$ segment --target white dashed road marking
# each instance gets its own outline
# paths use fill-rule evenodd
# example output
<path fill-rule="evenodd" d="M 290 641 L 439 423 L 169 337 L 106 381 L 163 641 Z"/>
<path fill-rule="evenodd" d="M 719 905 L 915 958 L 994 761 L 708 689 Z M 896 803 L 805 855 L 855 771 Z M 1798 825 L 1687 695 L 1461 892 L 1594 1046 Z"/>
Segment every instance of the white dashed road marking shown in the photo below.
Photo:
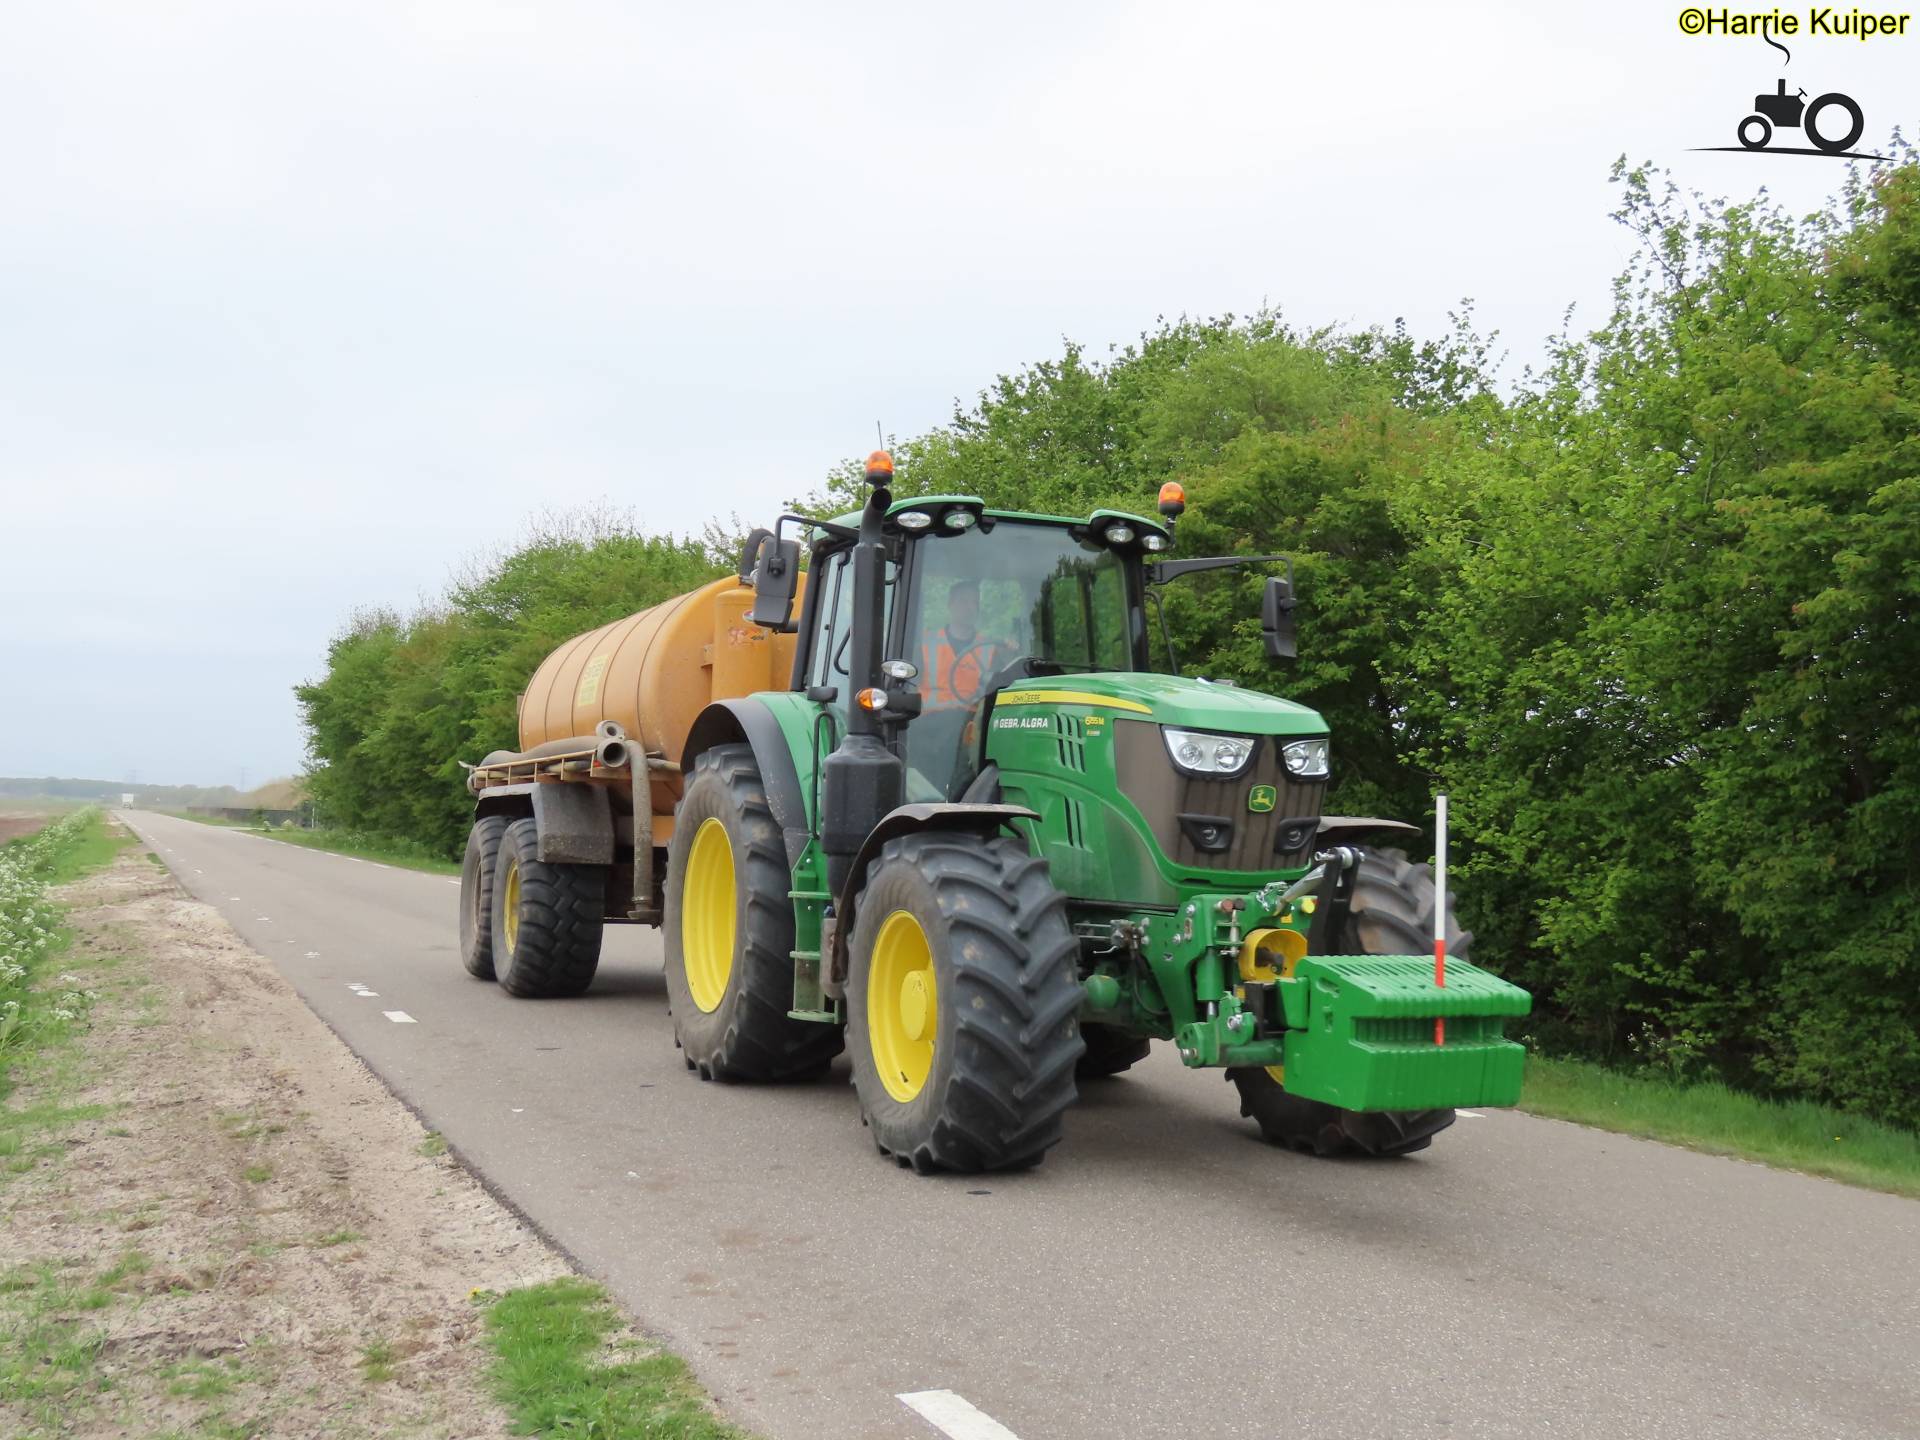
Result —
<path fill-rule="evenodd" d="M 382 1013 L 391 1021 L 398 1024 L 411 1024 L 418 1023 L 407 1012 L 398 1010 L 389 1010 Z"/>
<path fill-rule="evenodd" d="M 1461 1116 L 1469 1118 L 1487 1118 L 1482 1112 L 1464 1109 L 1460 1109 L 1455 1112 Z"/>
<path fill-rule="evenodd" d="M 951 1390 L 931 1390 L 898 1394 L 897 1398 L 953 1440 L 1019 1440 L 1015 1434 Z"/>
<path fill-rule="evenodd" d="M 360 982 L 348 982 L 346 988 L 362 998 L 377 998 L 378 993 L 371 990 Z"/>

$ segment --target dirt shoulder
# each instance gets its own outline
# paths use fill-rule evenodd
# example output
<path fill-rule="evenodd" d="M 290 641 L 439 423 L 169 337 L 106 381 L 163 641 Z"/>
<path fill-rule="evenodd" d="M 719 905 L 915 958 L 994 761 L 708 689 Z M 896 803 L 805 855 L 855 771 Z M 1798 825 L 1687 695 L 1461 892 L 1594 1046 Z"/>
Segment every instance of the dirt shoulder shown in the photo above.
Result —
<path fill-rule="evenodd" d="M 0 1333 L 0 1432 L 9 1435 L 479 1436 L 508 1434 L 508 1416 L 489 1397 L 475 1291 L 502 1291 L 567 1274 L 565 1262 L 460 1168 L 261 958 L 138 846 L 59 894 L 76 938 L 57 966 L 95 995 L 85 1032 L 33 1065 L 10 1103 L 46 1115 L 38 1143 L 12 1160 L 0 1183 Z"/>

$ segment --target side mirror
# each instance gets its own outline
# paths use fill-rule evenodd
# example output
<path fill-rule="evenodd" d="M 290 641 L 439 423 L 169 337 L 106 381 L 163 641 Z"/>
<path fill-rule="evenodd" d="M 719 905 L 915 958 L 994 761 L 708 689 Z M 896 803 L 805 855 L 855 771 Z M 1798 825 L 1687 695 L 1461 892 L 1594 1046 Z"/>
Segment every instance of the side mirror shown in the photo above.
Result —
<path fill-rule="evenodd" d="M 754 603 L 749 615 L 752 623 L 777 632 L 790 632 L 792 607 L 800 571 L 799 558 L 800 545 L 797 539 L 781 539 L 769 534 L 758 541 L 758 550 L 753 570 Z"/>
<path fill-rule="evenodd" d="M 1266 655 L 1270 659 L 1296 658 L 1297 650 L 1293 611 L 1296 603 L 1290 577 L 1273 576 L 1266 581 L 1261 609 L 1261 626 Z"/>

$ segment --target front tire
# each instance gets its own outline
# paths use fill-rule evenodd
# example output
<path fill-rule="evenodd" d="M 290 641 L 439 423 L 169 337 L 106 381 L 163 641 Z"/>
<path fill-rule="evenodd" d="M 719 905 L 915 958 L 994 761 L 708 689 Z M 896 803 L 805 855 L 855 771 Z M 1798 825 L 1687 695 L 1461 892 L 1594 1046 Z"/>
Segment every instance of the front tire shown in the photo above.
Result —
<path fill-rule="evenodd" d="M 606 867 L 545 862 L 538 858 L 538 823 L 528 816 L 508 823 L 499 843 L 492 897 L 494 966 L 502 989 L 518 998 L 555 998 L 576 996 L 589 988 L 597 967 L 602 942 Z"/>
<path fill-rule="evenodd" d="M 508 823 L 506 817 L 494 815 L 481 818 L 471 828 L 462 867 L 459 927 L 459 937 L 463 964 L 468 973 L 481 980 L 492 981 L 496 978 L 493 941 L 493 893 L 498 851 Z"/>
<path fill-rule="evenodd" d="M 847 994 L 854 1081 L 864 1119 L 881 1151 L 922 1173 L 942 1169 L 965 1172 L 1016 1169 L 1036 1164 L 1061 1137 L 1063 1114 L 1076 1097 L 1074 1069 L 1085 1049 L 1076 1017 L 1082 994 L 1075 972 L 1077 945 L 1046 865 L 1014 840 L 935 832 L 904 836 L 887 843 L 871 867 L 856 903 Z"/>
<path fill-rule="evenodd" d="M 1358 1112 L 1287 1093 L 1279 1068 L 1235 1067 L 1226 1072 L 1239 1091 L 1242 1115 L 1255 1120 L 1265 1138 L 1275 1144 L 1324 1156 L 1357 1153 L 1383 1157 L 1405 1155 L 1428 1147 L 1434 1135 L 1454 1123 L 1455 1111 L 1449 1108 L 1416 1111 Z M 1335 941 L 1337 954 L 1420 954 L 1431 950 L 1437 899 L 1431 865 L 1411 863 L 1400 850 L 1362 850 L 1347 923 Z M 1473 935 L 1460 929 L 1448 903 L 1447 954 L 1465 960 Z"/>
<path fill-rule="evenodd" d="M 839 1025 L 792 1019 L 794 924 L 790 873 L 783 844 L 750 745 L 715 745 L 699 757 L 678 810 L 669 854 L 662 928 L 666 950 L 665 973 L 677 1045 L 703 1080 L 774 1081 L 822 1075 L 844 1044 Z"/>

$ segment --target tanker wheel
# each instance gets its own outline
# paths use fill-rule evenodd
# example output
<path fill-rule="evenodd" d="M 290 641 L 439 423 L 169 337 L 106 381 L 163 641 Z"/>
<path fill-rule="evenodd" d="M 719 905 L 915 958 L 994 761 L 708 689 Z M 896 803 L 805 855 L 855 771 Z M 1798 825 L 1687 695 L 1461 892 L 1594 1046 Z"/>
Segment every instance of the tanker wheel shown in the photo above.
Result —
<path fill-rule="evenodd" d="M 1076 1075 L 1083 1079 L 1107 1077 L 1123 1072 L 1147 1056 L 1151 1048 L 1151 1039 L 1136 1036 L 1121 1028 L 1096 1022 L 1081 1025 L 1081 1034 L 1087 1049 L 1076 1067 Z"/>
<path fill-rule="evenodd" d="M 702 1080 L 767 1081 L 817 1077 L 844 1046 L 839 1025 L 792 1019 L 794 924 L 790 872 L 780 829 L 773 817 L 750 746 L 735 744 L 714 747 L 699 757 L 680 804 L 669 851 L 663 920 L 666 954 L 665 972 L 676 1042 Z"/>
<path fill-rule="evenodd" d="M 847 992 L 854 1083 L 863 1115 L 880 1150 L 920 1172 L 1018 1169 L 1036 1164 L 1061 1137 L 1063 1113 L 1076 1097 L 1074 1069 L 1085 1049 L 1076 1017 L 1082 994 L 1076 975 L 1077 944 L 1045 863 L 1011 839 L 924 832 L 888 841 L 869 870 L 855 907 Z"/>
<path fill-rule="evenodd" d="M 1278 1145 L 1322 1155 L 1357 1153 L 1396 1157 L 1426 1148 L 1435 1134 L 1455 1122 L 1455 1110 L 1448 1108 L 1415 1111 L 1357 1112 L 1285 1092 L 1283 1067 L 1236 1067 L 1226 1071 L 1241 1097 L 1241 1115 L 1255 1119 L 1266 1139 Z M 1400 850 L 1364 850 L 1354 885 L 1351 914 L 1335 946 L 1340 954 L 1418 954 L 1431 952 L 1436 896 L 1431 866 L 1410 863 Z M 1447 953 L 1464 960 L 1473 936 L 1459 929 L 1449 903 Z"/>
<path fill-rule="evenodd" d="M 538 831 L 534 818 L 512 820 L 505 828 L 498 845 L 492 899 L 493 965 L 502 988 L 517 998 L 552 998 L 578 995 L 588 989 L 597 968 L 602 938 L 606 867 L 545 862 L 538 859 Z"/>
<path fill-rule="evenodd" d="M 493 939 L 493 892 L 498 850 L 508 822 L 504 816 L 481 817 L 471 828 L 462 865 L 459 928 L 459 936 L 463 965 L 469 974 L 488 982 L 496 978 Z"/>

